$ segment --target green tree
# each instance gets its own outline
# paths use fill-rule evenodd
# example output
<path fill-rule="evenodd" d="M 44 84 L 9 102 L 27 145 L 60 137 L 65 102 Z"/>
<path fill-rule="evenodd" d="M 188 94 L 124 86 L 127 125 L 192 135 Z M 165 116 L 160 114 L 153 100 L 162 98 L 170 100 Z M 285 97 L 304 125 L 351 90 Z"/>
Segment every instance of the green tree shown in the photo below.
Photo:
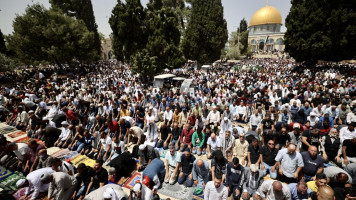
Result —
<path fill-rule="evenodd" d="M 162 0 L 154 0 L 149 2 L 147 6 L 147 17 L 145 22 L 147 29 L 148 37 L 146 46 L 144 51 L 141 52 L 141 56 L 137 56 L 136 58 L 134 70 L 143 74 L 151 76 L 161 71 L 165 68 L 173 69 L 181 66 L 185 61 L 182 53 L 179 48 L 180 42 L 180 35 L 178 17 L 172 9 L 168 7 L 163 7 Z M 154 62 L 154 66 L 148 71 L 146 71 L 144 66 L 136 65 L 145 62 L 137 60 L 144 58 L 145 61 L 148 61 L 147 56 L 151 57 L 150 61 Z"/>
<path fill-rule="evenodd" d="M 182 47 L 184 55 L 188 59 L 196 60 L 200 63 L 210 63 L 220 58 L 221 53 L 221 49 L 225 47 L 225 44 L 228 38 L 227 25 L 226 21 L 223 17 L 223 8 L 220 0 L 193 0 L 192 3 L 192 9 L 190 18 L 184 36 L 182 43 Z"/>
<path fill-rule="evenodd" d="M 346 59 L 353 59 L 355 55 L 356 49 L 355 42 L 356 44 L 356 14 L 355 9 L 356 5 L 356 1 L 340 0 L 315 0 L 311 1 L 295 0 L 291 0 L 292 6 L 286 20 L 286 26 L 287 30 L 285 36 L 285 50 L 294 58 L 299 62 L 304 61 L 309 65 L 313 65 L 319 60 L 338 61 Z"/>
<path fill-rule="evenodd" d="M 0 53 L 5 54 L 7 53 L 7 51 L 4 37 L 2 32 L 0 29 Z"/>
<path fill-rule="evenodd" d="M 92 5 L 91 0 L 50 0 L 50 2 L 53 8 L 59 9 L 69 16 L 74 17 L 77 19 L 79 19 L 83 20 L 86 26 L 89 31 L 94 33 L 94 44 L 93 48 L 95 48 L 98 53 L 98 57 L 100 55 L 101 51 L 101 43 L 98 31 L 97 30 L 97 25 L 95 21 L 95 18 Z"/>
<path fill-rule="evenodd" d="M 182 34 L 183 33 L 186 27 L 186 23 L 189 19 L 190 13 L 190 8 L 185 5 L 187 1 L 185 0 L 163 0 L 163 6 L 168 8 L 172 8 L 176 14 L 177 14 L 180 26 L 180 30 Z"/>
<path fill-rule="evenodd" d="M 15 69 L 16 65 L 14 61 L 10 58 L 5 55 L 6 54 L 0 53 L 0 72 L 2 72 L 11 71 Z"/>
<path fill-rule="evenodd" d="M 114 8 L 111 16 L 109 20 L 110 25 L 113 32 L 113 45 L 114 53 L 117 59 L 127 62 L 130 62 L 135 54 L 143 49 L 147 43 L 146 26 L 144 21 L 146 16 L 145 10 L 141 4 L 140 0 L 126 0 L 124 3 L 119 0 L 117 4 Z"/>
<path fill-rule="evenodd" d="M 92 48 L 94 43 L 94 33 L 89 31 L 82 20 L 76 20 L 71 17 L 63 15 L 62 13 L 52 9 L 48 10 L 39 4 L 35 4 L 27 7 L 24 15 L 16 17 L 13 23 L 14 33 L 7 38 L 8 47 L 16 53 L 16 57 L 22 62 L 26 64 L 30 64 L 36 61 L 45 61 L 54 62 L 58 64 L 69 63 L 75 59 L 81 62 L 91 62 L 97 57 L 97 50 Z"/>
<path fill-rule="evenodd" d="M 241 45 L 240 51 L 242 55 L 245 55 L 247 53 L 248 43 L 248 26 L 247 22 L 244 17 L 240 22 L 240 23 L 239 27 L 237 31 L 239 35 L 239 41 L 242 46 Z"/>

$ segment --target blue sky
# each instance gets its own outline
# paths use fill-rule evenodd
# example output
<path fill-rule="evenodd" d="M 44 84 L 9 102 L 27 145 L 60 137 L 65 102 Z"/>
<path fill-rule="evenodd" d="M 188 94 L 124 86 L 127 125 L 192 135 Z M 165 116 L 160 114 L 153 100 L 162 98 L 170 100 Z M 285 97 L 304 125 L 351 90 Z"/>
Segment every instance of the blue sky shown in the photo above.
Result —
<path fill-rule="evenodd" d="M 241 19 L 244 18 L 249 22 L 251 17 L 256 11 L 266 5 L 266 0 L 221 0 L 224 7 L 224 16 L 226 20 L 229 33 L 237 29 L 237 25 L 238 26 Z M 23 14 L 27 6 L 38 2 L 42 4 L 48 8 L 50 7 L 49 0 L 0 0 L 0 27 L 1 31 L 5 34 L 11 34 L 13 30 L 12 23 L 17 13 L 18 15 Z M 118 0 L 92 0 L 95 18 L 98 25 L 98 30 L 102 33 L 107 36 L 112 32 L 108 21 L 111 15 L 111 11 L 116 4 Z M 277 8 L 281 12 L 283 23 L 290 9 L 291 5 L 290 0 L 269 0 L 268 4 Z M 142 4 L 145 5 L 149 0 L 141 0 Z M 286 30 L 283 25 L 282 31 Z"/>

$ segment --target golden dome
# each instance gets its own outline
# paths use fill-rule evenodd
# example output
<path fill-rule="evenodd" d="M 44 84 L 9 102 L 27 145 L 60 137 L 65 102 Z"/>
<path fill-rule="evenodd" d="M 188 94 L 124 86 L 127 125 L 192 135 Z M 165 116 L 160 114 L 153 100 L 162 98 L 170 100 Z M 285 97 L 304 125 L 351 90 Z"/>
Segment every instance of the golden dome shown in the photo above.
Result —
<path fill-rule="evenodd" d="M 282 24 L 282 18 L 280 13 L 275 7 L 269 6 L 265 6 L 257 11 L 253 16 L 250 21 L 249 27 L 257 25 L 268 24 Z"/>

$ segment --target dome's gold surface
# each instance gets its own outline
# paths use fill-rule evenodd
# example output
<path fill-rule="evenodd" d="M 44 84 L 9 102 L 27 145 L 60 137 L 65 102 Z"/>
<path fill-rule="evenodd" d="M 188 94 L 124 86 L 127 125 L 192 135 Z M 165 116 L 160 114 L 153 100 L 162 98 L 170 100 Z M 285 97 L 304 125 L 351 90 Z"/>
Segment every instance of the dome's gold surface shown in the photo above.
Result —
<path fill-rule="evenodd" d="M 250 21 L 249 27 L 257 25 L 268 24 L 282 24 L 282 18 L 280 13 L 275 7 L 269 6 L 265 6 L 257 11 L 253 16 Z"/>

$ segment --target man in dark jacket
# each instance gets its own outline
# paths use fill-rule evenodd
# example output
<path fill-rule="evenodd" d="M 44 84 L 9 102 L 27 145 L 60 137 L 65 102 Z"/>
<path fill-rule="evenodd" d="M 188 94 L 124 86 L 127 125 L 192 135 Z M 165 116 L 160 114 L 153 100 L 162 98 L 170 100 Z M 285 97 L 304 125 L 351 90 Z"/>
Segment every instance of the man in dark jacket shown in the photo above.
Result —
<path fill-rule="evenodd" d="M 225 186 L 227 187 L 229 192 L 228 195 L 229 197 L 232 193 L 233 195 L 233 199 L 236 200 L 240 199 L 241 189 L 241 183 L 244 172 L 244 168 L 243 166 L 239 164 L 239 159 L 236 157 L 234 157 L 232 161 L 233 162 L 228 163 L 227 167 L 226 178 Z"/>

